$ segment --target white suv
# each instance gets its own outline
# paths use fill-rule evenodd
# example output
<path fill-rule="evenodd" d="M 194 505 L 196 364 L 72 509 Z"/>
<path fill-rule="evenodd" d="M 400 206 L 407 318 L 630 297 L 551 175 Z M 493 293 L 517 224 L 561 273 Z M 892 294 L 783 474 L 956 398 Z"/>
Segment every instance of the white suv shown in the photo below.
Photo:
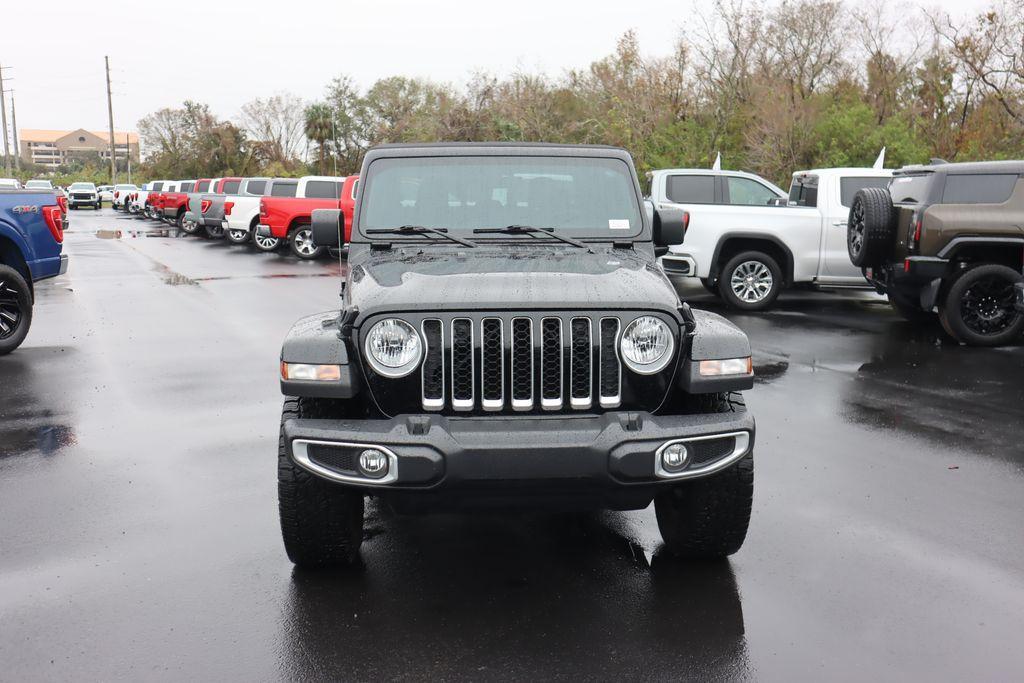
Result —
<path fill-rule="evenodd" d="M 836 168 L 794 172 L 789 193 L 753 173 L 699 169 L 669 169 L 651 173 L 651 201 L 659 208 L 682 208 L 691 214 L 684 243 L 673 247 L 661 260 L 669 275 L 699 278 L 706 288 L 737 309 L 760 310 L 770 307 L 783 288 L 802 282 L 821 287 L 868 287 L 862 272 L 851 264 L 846 247 L 846 227 L 850 203 L 857 190 L 869 186 L 886 186 L 892 172 L 881 168 Z"/>

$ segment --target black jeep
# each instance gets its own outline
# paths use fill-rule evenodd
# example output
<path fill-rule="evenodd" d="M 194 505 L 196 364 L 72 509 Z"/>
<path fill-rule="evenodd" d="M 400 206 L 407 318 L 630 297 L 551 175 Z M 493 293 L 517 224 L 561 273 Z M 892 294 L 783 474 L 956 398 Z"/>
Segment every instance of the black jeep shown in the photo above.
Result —
<path fill-rule="evenodd" d="M 683 212 L 676 210 L 647 215 L 630 155 L 616 148 L 513 144 L 381 146 L 368 152 L 362 167 L 340 309 L 299 320 L 284 342 L 281 358 L 282 415 L 278 463 L 280 517 L 287 555 L 300 566 L 344 565 L 354 561 L 362 539 L 364 496 L 375 496 L 398 512 L 485 507 L 553 506 L 575 508 L 642 509 L 654 501 L 660 530 L 670 551 L 693 557 L 725 556 L 741 548 L 752 504 L 754 423 L 737 392 L 753 385 L 750 349 L 746 336 L 726 320 L 683 304 L 655 258 L 683 238 Z M 319 209 L 313 216 L 314 241 L 320 246 L 341 247 L 339 212 Z"/>
<path fill-rule="evenodd" d="M 894 308 L 910 320 L 926 319 L 936 310 L 946 331 L 958 341 L 972 345 L 994 346 L 1014 341 L 1024 330 L 1024 313 L 1015 308 L 1015 283 L 1021 281 L 1024 262 L 1024 160 L 909 166 L 895 172 L 888 188 L 866 188 L 855 194 L 849 217 L 847 237 L 850 257 L 880 293 L 887 294 Z"/>

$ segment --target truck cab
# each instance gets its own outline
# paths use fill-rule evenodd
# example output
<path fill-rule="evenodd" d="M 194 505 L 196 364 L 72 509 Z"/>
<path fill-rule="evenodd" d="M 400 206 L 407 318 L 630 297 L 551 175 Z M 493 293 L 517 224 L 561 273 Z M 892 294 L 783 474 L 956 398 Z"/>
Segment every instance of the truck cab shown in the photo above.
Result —
<path fill-rule="evenodd" d="M 303 568 L 355 564 L 363 534 L 364 498 L 371 496 L 400 513 L 496 508 L 643 509 L 652 502 L 668 552 L 691 558 L 723 557 L 739 550 L 746 534 L 752 504 L 754 423 L 738 393 L 754 384 L 749 342 L 743 332 L 718 315 L 693 309 L 681 299 L 656 260 L 656 253 L 682 241 L 686 216 L 677 209 L 659 209 L 647 215 L 630 154 L 616 147 L 477 143 L 381 146 L 368 151 L 359 174 L 346 273 L 337 309 L 306 315 L 293 326 L 281 349 L 280 384 L 284 397 L 278 455 L 279 512 L 286 551 Z M 342 248 L 345 231 L 340 208 L 314 210 L 310 229 L 318 248 Z"/>
<path fill-rule="evenodd" d="M 832 168 L 794 172 L 788 193 L 758 175 L 735 171 L 696 169 L 673 169 L 654 171 L 651 180 L 651 200 L 655 207 L 685 209 L 691 216 L 684 244 L 673 247 L 663 259 L 665 269 L 674 276 L 699 278 L 706 288 L 734 308 L 753 311 L 769 308 L 784 288 L 804 283 L 820 287 L 868 286 L 861 273 L 850 265 L 845 242 L 846 220 L 853 194 L 863 187 L 885 185 L 892 172 L 881 168 Z"/>

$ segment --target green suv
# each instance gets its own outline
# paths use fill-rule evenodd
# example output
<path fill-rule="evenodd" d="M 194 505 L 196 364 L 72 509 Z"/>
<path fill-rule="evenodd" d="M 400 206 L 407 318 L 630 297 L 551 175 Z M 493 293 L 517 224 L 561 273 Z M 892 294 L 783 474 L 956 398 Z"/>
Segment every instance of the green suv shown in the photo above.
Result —
<path fill-rule="evenodd" d="M 910 320 L 928 319 L 936 313 L 947 333 L 967 345 L 996 346 L 1012 342 L 1024 332 L 1024 313 L 1015 307 L 1015 285 L 1024 279 L 1024 161 L 957 163 L 934 162 L 930 165 L 905 167 L 895 173 L 887 188 L 864 188 L 855 195 L 848 219 L 847 240 L 850 257 L 878 292 L 887 295 L 893 308 Z"/>

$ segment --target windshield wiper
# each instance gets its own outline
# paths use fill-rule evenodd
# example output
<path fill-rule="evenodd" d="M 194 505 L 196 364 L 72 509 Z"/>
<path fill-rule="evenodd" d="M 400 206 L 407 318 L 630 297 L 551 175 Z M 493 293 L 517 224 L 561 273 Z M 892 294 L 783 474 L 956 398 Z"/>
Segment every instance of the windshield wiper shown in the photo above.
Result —
<path fill-rule="evenodd" d="M 404 225 L 396 228 L 368 229 L 362 231 L 366 234 L 407 234 L 430 235 L 437 235 L 468 247 L 477 247 L 477 243 L 449 234 L 446 228 L 432 228 L 424 226 L 412 225 Z"/>
<path fill-rule="evenodd" d="M 472 230 L 474 234 L 492 234 L 496 233 L 509 234 L 545 234 L 555 238 L 565 243 L 592 251 L 588 245 L 578 240 L 559 234 L 552 227 L 544 228 L 526 225 L 520 225 L 514 224 L 499 228 L 480 228 Z"/>

